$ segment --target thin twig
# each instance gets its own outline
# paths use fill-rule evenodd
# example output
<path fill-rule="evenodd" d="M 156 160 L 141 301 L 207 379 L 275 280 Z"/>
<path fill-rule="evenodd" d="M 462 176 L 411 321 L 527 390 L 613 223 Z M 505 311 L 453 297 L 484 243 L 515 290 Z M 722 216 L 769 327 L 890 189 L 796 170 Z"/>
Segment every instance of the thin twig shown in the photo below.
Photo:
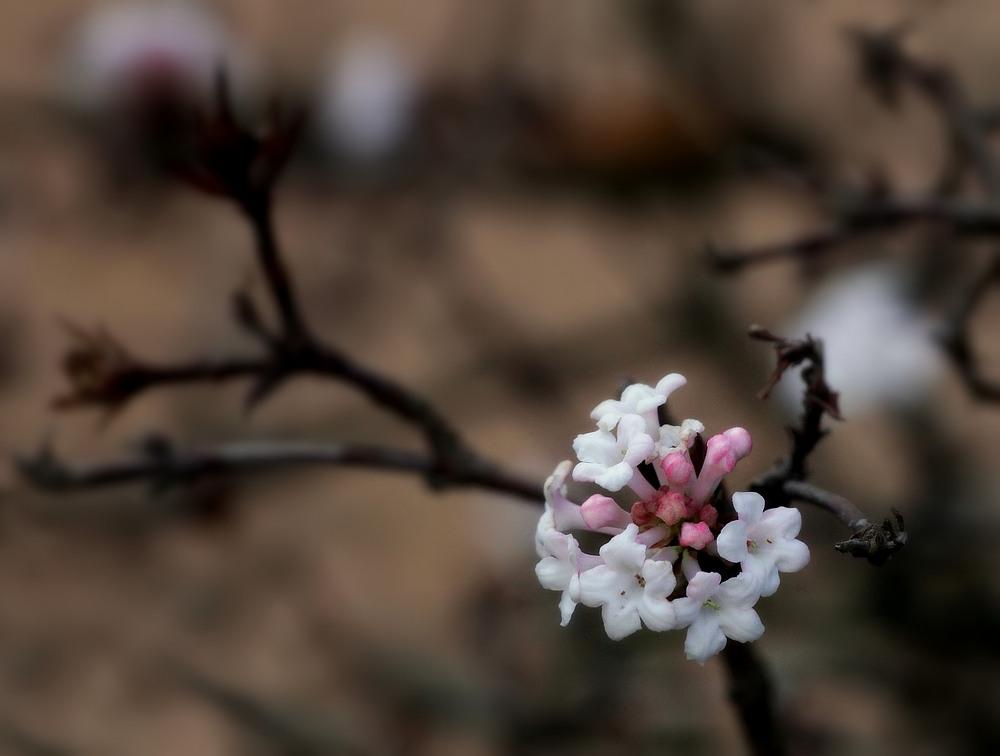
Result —
<path fill-rule="evenodd" d="M 866 515 L 852 503 L 843 497 L 801 480 L 787 480 L 781 486 L 790 499 L 801 501 L 816 505 L 828 511 L 844 524 L 852 533 L 860 530 L 869 524 L 869 520 Z"/>
<path fill-rule="evenodd" d="M 886 232 L 919 222 L 937 223 L 956 237 L 992 237 L 1000 234 L 1000 208 L 990 202 L 929 196 L 905 197 L 886 197 L 880 192 L 842 192 L 834 204 L 835 218 L 833 225 L 823 230 L 767 245 L 746 249 L 728 249 L 713 245 L 708 248 L 709 262 L 720 272 L 736 272 L 748 265 L 790 258 L 808 258 L 869 235 Z"/>
<path fill-rule="evenodd" d="M 413 473 L 424 476 L 434 488 L 470 487 L 513 495 L 531 502 L 542 503 L 541 485 L 535 481 L 523 479 L 476 461 L 443 473 L 432 455 L 374 446 L 291 442 L 237 442 L 199 450 L 178 450 L 163 438 L 149 440 L 140 456 L 88 465 L 65 463 L 45 446 L 35 455 L 18 458 L 17 463 L 23 476 L 36 487 L 52 491 L 76 491 L 145 481 L 160 489 L 188 483 L 208 475 L 263 472 L 267 470 L 325 466 L 362 468 Z"/>
<path fill-rule="evenodd" d="M 994 251 L 987 266 L 955 297 L 950 311 L 944 320 L 939 340 L 972 396 L 983 401 L 995 402 L 1000 401 L 1000 384 L 989 380 L 982 376 L 972 348 L 969 325 L 972 315 L 988 291 L 1000 281 L 1000 254 Z"/>
<path fill-rule="evenodd" d="M 257 256 L 272 296 L 281 318 L 285 338 L 292 343 L 305 342 L 308 338 L 306 323 L 299 309 L 298 301 L 287 270 L 281 255 L 273 224 L 273 204 L 271 192 L 266 190 L 254 203 L 243 206 L 253 231 Z"/>
<path fill-rule="evenodd" d="M 887 518 L 881 525 L 873 524 L 863 512 L 847 499 L 806 482 L 808 457 L 827 432 L 822 426 L 823 415 L 840 420 L 836 393 L 826 384 L 822 345 L 820 341 L 809 336 L 801 340 L 790 340 L 779 337 L 756 325 L 749 331 L 752 338 L 773 343 L 777 359 L 776 366 L 760 394 L 760 398 L 766 398 L 774 386 L 789 369 L 803 363 L 802 378 L 806 385 L 803 397 L 803 412 L 799 426 L 789 428 L 791 447 L 788 454 L 763 475 L 752 482 L 750 488 L 764 497 L 768 507 L 788 506 L 796 500 L 821 507 L 837 517 L 851 532 L 851 538 L 836 544 L 837 551 L 867 558 L 870 563 L 880 565 L 905 545 L 907 540 L 901 515 L 893 510 L 898 528 Z"/>

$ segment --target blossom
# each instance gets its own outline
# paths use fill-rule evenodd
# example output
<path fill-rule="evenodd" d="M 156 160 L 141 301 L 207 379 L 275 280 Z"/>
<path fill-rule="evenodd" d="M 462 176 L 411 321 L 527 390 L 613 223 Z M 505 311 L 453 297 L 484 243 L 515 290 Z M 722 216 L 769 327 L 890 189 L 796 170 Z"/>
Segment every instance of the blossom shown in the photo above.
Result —
<path fill-rule="evenodd" d="M 673 603 L 679 626 L 688 628 L 685 644 L 685 653 L 688 658 L 703 663 L 711 656 L 722 650 L 728 638 L 741 642 L 754 641 L 763 634 L 764 627 L 753 607 L 759 597 L 754 581 L 742 574 L 723 582 L 718 572 L 698 572 L 688 582 L 686 597 L 675 599 Z"/>
<path fill-rule="evenodd" d="M 880 264 L 855 269 L 825 285 L 794 319 L 782 327 L 782 333 L 798 336 L 806 334 L 822 339 L 824 348 L 824 368 L 827 381 L 838 390 L 839 407 L 846 416 L 881 406 L 908 407 L 918 403 L 940 375 L 944 362 L 934 338 L 934 323 L 920 312 L 901 284 L 901 278 L 890 267 Z M 801 410 L 803 383 L 795 377 L 798 370 L 793 370 L 779 383 L 776 393 L 785 405 L 796 411 Z"/>
<path fill-rule="evenodd" d="M 705 429 L 701 422 L 691 419 L 685 419 L 680 426 L 664 425 L 659 429 L 659 435 L 656 447 L 656 454 L 661 457 L 673 452 L 679 451 L 684 452 L 690 449 L 695 440 Z"/>
<path fill-rule="evenodd" d="M 718 535 L 717 544 L 719 556 L 729 561 L 741 564 L 743 573 L 758 581 L 758 588 L 762 596 L 770 596 L 777 590 L 779 583 L 778 572 L 795 572 L 806 566 L 810 557 L 808 547 L 802 542 L 795 539 L 801 527 L 801 513 L 795 508 L 779 507 L 764 511 L 764 498 L 758 494 L 749 492 L 733 494 L 733 504 L 739 518 L 727 524 Z"/>
<path fill-rule="evenodd" d="M 627 415 L 638 414 L 645 420 L 648 434 L 652 437 L 657 437 L 660 425 L 657 415 L 658 408 L 666 402 L 672 392 L 686 384 L 686 377 L 676 373 L 671 373 L 660 380 L 655 388 L 644 384 L 631 384 L 622 391 L 621 400 L 604 400 L 591 413 L 592 419 L 596 420 L 599 428 L 608 431 L 613 430 L 620 420 Z"/>
<path fill-rule="evenodd" d="M 632 523 L 624 531 L 607 542 L 599 551 L 604 563 L 579 574 L 579 601 L 587 606 L 602 607 L 602 616 L 607 634 L 611 639 L 618 640 L 638 630 L 644 622 L 650 629 L 659 631 L 671 629 L 676 625 L 676 613 L 668 597 L 677 585 L 671 562 L 648 559 L 646 546 L 637 541 L 638 527 Z"/>
<path fill-rule="evenodd" d="M 617 435 L 603 429 L 580 435 L 575 439 L 573 446 L 581 462 L 574 468 L 573 475 L 576 480 L 594 482 L 613 492 L 621 489 L 627 484 L 635 482 L 640 485 L 636 478 L 636 466 L 645 460 L 654 448 L 653 440 L 645 431 L 645 423 L 639 415 L 626 415 L 617 423 Z"/>
<path fill-rule="evenodd" d="M 680 425 L 658 424 L 657 412 L 671 392 L 685 383 L 683 376 L 671 373 L 655 385 L 635 384 L 622 391 L 621 399 L 599 403 L 591 416 L 598 421 L 598 430 L 578 435 L 572 444 L 579 462 L 562 461 L 544 485 L 545 509 L 536 528 L 537 576 L 543 587 L 561 592 L 559 606 L 563 625 L 568 624 L 578 604 L 601 609 L 606 634 L 615 641 L 645 627 L 655 632 L 687 628 L 686 654 L 700 663 L 723 648 L 728 638 L 743 642 L 757 639 L 764 629 L 753 607 L 761 595 L 770 595 L 778 586 L 777 572 L 801 569 L 808 560 L 808 549 L 796 539 L 801 519 L 796 509 L 779 508 L 764 512 L 763 498 L 753 493 L 736 493 L 733 499 L 738 519 L 723 526 L 712 498 L 721 481 L 753 449 L 750 434 L 737 426 L 702 441 L 703 424 L 689 418 Z M 724 581 L 719 573 L 702 570 L 706 554 L 739 564 L 739 574 Z M 567 496 L 569 476 L 604 488 L 578 504 Z M 574 531 L 608 536 L 596 555 L 584 552 Z M 637 499 L 625 499 L 626 487 Z"/>
<path fill-rule="evenodd" d="M 374 33 L 354 33 L 341 43 L 331 57 L 318 95 L 317 112 L 318 138 L 335 157 L 362 164 L 384 160 L 397 152 L 413 129 L 419 93 L 415 72 L 397 43 L 390 39 Z"/>
<path fill-rule="evenodd" d="M 569 622 L 575 608 L 579 591 L 578 563 L 581 552 L 577 541 L 573 536 L 549 529 L 541 538 L 539 548 L 541 559 L 536 566 L 536 575 L 541 585 L 546 589 L 562 591 L 559 606 L 563 627 Z"/>
<path fill-rule="evenodd" d="M 227 28 L 214 15 L 191 3 L 167 1 L 136 4 L 114 4 L 103 7 L 86 16 L 73 41 L 67 67 L 75 98 L 83 105 L 99 108 L 119 105 L 132 99 L 160 96 L 172 92 L 180 96 L 194 99 L 203 98 L 210 94 L 214 80 L 220 68 L 238 79 L 247 76 L 247 57 Z"/>
<path fill-rule="evenodd" d="M 554 530 L 564 531 L 584 527 L 584 522 L 580 507 L 566 498 L 567 482 L 573 463 L 564 460 L 546 481 L 543 488 L 545 508 L 536 529 L 536 551 L 540 557 L 547 555 L 543 542 L 547 532 Z"/>

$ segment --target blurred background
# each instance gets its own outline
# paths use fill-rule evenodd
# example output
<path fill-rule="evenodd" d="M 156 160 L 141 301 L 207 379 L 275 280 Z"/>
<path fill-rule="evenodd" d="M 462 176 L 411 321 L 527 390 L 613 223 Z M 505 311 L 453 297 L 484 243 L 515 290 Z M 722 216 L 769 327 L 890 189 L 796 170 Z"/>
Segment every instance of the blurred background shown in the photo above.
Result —
<path fill-rule="evenodd" d="M 824 206 L 798 177 L 917 193 L 936 186 L 950 149 L 938 112 L 908 91 L 889 109 L 863 81 L 849 30 L 905 27 L 908 51 L 948 68 L 984 110 L 1000 101 L 1000 15 L 987 0 L 529 0 L 109 2 L 5 3 L 0 26 L 0 447 L 7 458 L 32 454 L 47 438 L 65 460 L 92 462 L 126 455 L 153 431 L 191 447 L 240 439 L 358 441 L 420 448 L 420 437 L 342 385 L 294 380 L 248 415 L 241 383 L 151 390 L 114 415 L 52 407 L 69 390 L 59 363 L 73 339 L 65 323 L 105 328 L 139 357 L 158 364 L 255 353 L 257 346 L 230 319 L 230 295 L 246 285 L 263 294 L 247 228 L 232 207 L 173 181 L 167 169 L 187 138 L 189 108 L 206 102 L 218 66 L 225 66 L 239 111 L 258 116 L 272 97 L 308 115 L 301 146 L 279 188 L 276 225 L 307 316 L 325 340 L 430 398 L 478 450 L 540 483 L 571 451 L 574 435 L 591 430 L 590 410 L 628 378 L 650 383 L 675 370 L 690 380 L 670 401 L 676 416 L 702 419 L 710 434 L 740 424 L 753 434 L 756 449 L 731 478 L 737 491 L 784 453 L 798 382 L 763 403 L 755 398 L 774 365 L 770 348 L 745 338 L 753 322 L 784 335 L 828 338 L 829 382 L 841 392 L 845 418 L 812 456 L 813 479 L 880 519 L 894 506 L 905 515 L 911 545 L 881 569 L 832 550 L 848 533 L 823 511 L 804 509 L 804 536 L 814 560 L 757 607 L 768 630 L 756 645 L 770 664 L 793 754 L 995 754 L 1000 746 L 998 435 L 1000 412 L 970 396 L 930 339 L 944 306 L 992 249 L 983 241 L 931 262 L 919 232 L 873 238 L 810 260 L 763 263 L 729 276 L 709 266 L 705 243 L 739 247 L 775 242 L 825 226 Z M 343 470 L 213 479 L 156 496 L 139 486 L 61 495 L 32 490 L 9 463 L 0 467 L 0 752 L 15 754 L 283 754 L 744 753 L 719 659 L 700 667 L 683 659 L 683 633 L 639 633 L 618 644 L 604 639 L 597 611 L 578 610 L 569 628 L 558 627 L 557 598 L 534 581 L 532 537 L 539 510 L 516 499 L 467 490 L 433 494 L 415 477 Z M 973 344 L 984 374 L 1000 376 L 1000 302 L 987 298 L 973 320 Z"/>

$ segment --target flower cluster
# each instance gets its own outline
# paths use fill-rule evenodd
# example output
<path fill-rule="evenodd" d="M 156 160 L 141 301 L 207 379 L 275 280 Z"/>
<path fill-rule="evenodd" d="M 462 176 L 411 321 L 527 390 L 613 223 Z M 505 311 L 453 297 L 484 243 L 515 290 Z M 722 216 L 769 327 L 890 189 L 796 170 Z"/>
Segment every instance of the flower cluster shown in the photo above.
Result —
<path fill-rule="evenodd" d="M 545 484 L 545 510 L 536 529 L 537 576 L 543 587 L 561 592 L 562 625 L 568 624 L 577 604 L 601 608 L 606 634 L 617 641 L 644 626 L 655 631 L 687 628 L 685 651 L 688 658 L 702 662 L 722 649 L 729 638 L 741 642 L 756 640 L 765 629 L 753 608 L 759 597 L 773 595 L 779 584 L 778 572 L 798 571 L 809 562 L 808 548 L 795 538 L 802 524 L 799 511 L 785 506 L 766 510 L 763 498 L 755 493 L 735 493 L 732 500 L 736 518 L 724 524 L 714 503 L 719 481 L 752 449 L 749 432 L 735 427 L 703 441 L 701 422 L 686 419 L 680 426 L 659 423 L 659 409 L 687 379 L 671 373 L 654 386 L 633 383 L 622 392 L 621 399 L 604 401 L 591 412 L 599 430 L 578 436 L 573 445 L 580 463 L 562 462 Z M 595 483 L 610 493 L 631 491 L 633 503 L 628 511 L 610 496 L 597 492 L 578 505 L 567 498 L 567 480 L 572 476 L 577 481 Z M 589 531 L 611 536 L 596 555 L 585 553 L 571 531 Z"/>

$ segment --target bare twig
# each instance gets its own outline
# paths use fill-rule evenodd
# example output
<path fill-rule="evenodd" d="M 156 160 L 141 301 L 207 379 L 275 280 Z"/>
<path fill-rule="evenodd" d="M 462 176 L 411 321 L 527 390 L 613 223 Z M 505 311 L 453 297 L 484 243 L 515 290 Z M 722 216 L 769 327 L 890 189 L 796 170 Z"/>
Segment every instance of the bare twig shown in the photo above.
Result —
<path fill-rule="evenodd" d="M 146 481 L 158 490 L 189 483 L 204 476 L 223 474 L 242 474 L 302 467 L 353 467 L 415 473 L 424 476 L 434 488 L 473 487 L 512 495 L 538 503 L 542 503 L 541 486 L 538 482 L 519 478 L 478 461 L 471 461 L 465 466 L 442 471 L 433 456 L 385 447 L 293 442 L 238 442 L 200 450 L 185 451 L 177 449 L 163 437 L 152 437 L 144 444 L 140 454 L 132 458 L 87 465 L 69 464 L 59 459 L 47 445 L 35 454 L 19 458 L 17 464 L 23 476 L 36 487 L 52 491 L 74 491 Z"/>
<path fill-rule="evenodd" d="M 958 246 L 949 242 L 970 237 L 998 238 L 1000 229 L 1000 165 L 990 148 L 986 132 L 990 124 L 977 112 L 956 79 L 946 68 L 918 60 L 905 53 L 901 43 L 905 27 L 882 31 L 851 31 L 851 39 L 857 48 L 864 78 L 890 107 L 895 105 L 902 85 L 908 84 L 916 88 L 937 110 L 949 133 L 952 149 L 934 195 L 917 198 L 891 196 L 884 186 L 856 193 L 832 192 L 833 221 L 826 229 L 754 249 L 728 250 L 713 247 L 708 250 L 712 263 L 719 271 L 738 271 L 747 265 L 788 258 L 807 259 L 870 234 L 888 231 L 919 222 L 934 222 L 940 235 L 938 247 L 951 251 Z M 989 263 L 953 298 L 939 339 L 971 394 L 981 401 L 1000 402 L 1000 382 L 987 380 L 981 373 L 970 344 L 969 321 L 988 289 L 1000 280 L 1000 248 L 991 254 Z M 970 200 L 953 196 L 961 185 L 960 176 L 967 166 L 972 168 L 984 190 L 986 200 Z"/>
<path fill-rule="evenodd" d="M 896 93 L 903 82 L 910 82 L 936 107 L 949 131 L 954 148 L 976 171 L 987 195 L 994 199 L 1000 197 L 1000 168 L 988 145 L 985 132 L 986 127 L 952 73 L 944 67 L 921 61 L 907 54 L 901 45 L 906 27 L 898 27 L 893 29 L 876 31 L 852 29 L 850 36 L 858 52 L 864 77 L 890 106 L 894 105 Z"/>
<path fill-rule="evenodd" d="M 801 340 L 790 340 L 779 337 L 758 326 L 750 328 L 750 337 L 773 344 L 777 359 L 775 368 L 760 394 L 760 398 L 766 398 L 777 382 L 791 368 L 805 362 L 801 377 L 806 385 L 803 400 L 803 412 L 800 425 L 789 428 L 791 447 L 788 454 L 767 472 L 752 482 L 750 488 L 764 497 L 768 507 L 788 506 L 794 501 L 810 503 L 827 510 L 843 523 L 852 533 L 851 539 L 835 544 L 839 551 L 866 558 L 873 564 L 879 565 L 906 544 L 906 537 L 901 518 L 897 512 L 898 532 L 887 519 L 881 526 L 873 525 L 860 509 L 845 498 L 805 482 L 808 472 L 806 464 L 808 457 L 827 432 L 821 425 L 824 414 L 840 420 L 836 393 L 826 384 L 821 341 L 808 336 Z"/>
<path fill-rule="evenodd" d="M 253 230 L 257 257 L 281 323 L 276 334 L 265 325 L 249 295 L 240 292 L 234 300 L 234 315 L 238 324 L 261 340 L 267 355 L 259 358 L 241 358 L 156 366 L 138 360 L 105 330 L 90 332 L 70 325 L 76 342 L 63 362 L 73 390 L 56 404 L 67 409 L 90 404 L 114 410 L 141 393 L 157 386 L 248 377 L 255 378 L 247 397 L 247 406 L 254 406 L 295 374 L 314 374 L 348 383 L 381 407 L 407 421 L 422 432 L 432 453 L 422 458 L 384 450 L 336 447 L 323 450 L 316 459 L 313 449 L 270 450 L 260 459 L 241 448 L 238 454 L 175 456 L 124 465 L 112 465 L 70 475 L 68 480 L 86 480 L 89 486 L 115 482 L 122 478 L 198 475 L 221 466 L 232 470 L 250 464 L 358 464 L 422 471 L 432 486 L 478 485 L 538 500 L 538 490 L 474 451 L 429 401 L 396 382 L 357 363 L 337 349 L 318 340 L 306 324 L 282 256 L 273 225 L 273 188 L 298 131 L 298 120 L 283 121 L 274 113 L 262 135 L 237 122 L 221 78 L 216 113 L 205 120 L 198 153 L 184 169 L 183 177 L 202 190 L 229 198 L 241 209 Z M 66 468 L 39 468 L 28 465 L 26 471 L 41 469 L 53 474 L 33 477 L 36 483 L 57 484 Z"/>
<path fill-rule="evenodd" d="M 843 192 L 832 204 L 835 216 L 833 224 L 826 229 L 772 244 L 749 249 L 726 249 L 712 244 L 708 249 L 709 261 L 720 272 L 736 272 L 748 265 L 790 258 L 808 258 L 867 236 L 893 230 L 919 222 L 930 222 L 941 226 L 953 236 L 990 238 L 1000 234 L 1000 208 L 993 203 L 931 196 L 921 197 L 887 197 L 880 191 Z"/>
<path fill-rule="evenodd" d="M 971 317 L 989 289 L 1000 281 L 1000 254 L 994 252 L 986 268 L 979 274 L 955 297 L 950 311 L 945 318 L 939 340 L 958 372 L 970 393 L 980 400 L 994 402 L 1000 401 L 1000 383 L 991 381 L 982 376 L 972 349 L 969 327 Z"/>

